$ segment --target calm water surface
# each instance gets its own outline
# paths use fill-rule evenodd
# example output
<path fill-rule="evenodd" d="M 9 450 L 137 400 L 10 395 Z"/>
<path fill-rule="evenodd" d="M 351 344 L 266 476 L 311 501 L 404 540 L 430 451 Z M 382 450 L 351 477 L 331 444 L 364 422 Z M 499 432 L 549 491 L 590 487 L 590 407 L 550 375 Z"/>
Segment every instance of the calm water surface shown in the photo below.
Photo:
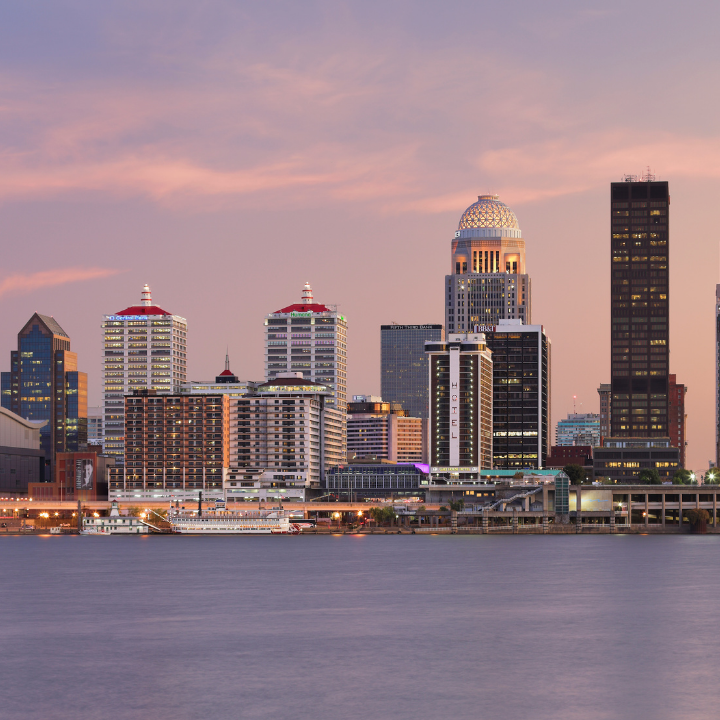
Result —
<path fill-rule="evenodd" d="M 720 538 L 704 536 L 505 537 L 391 536 L 367 537 L 5 537 L 0 537 L 0 717 L 6 720 L 33 718 L 87 719 L 313 718 L 319 720 L 353 718 L 608 718 L 647 719 L 717 717 L 720 710 Z"/>

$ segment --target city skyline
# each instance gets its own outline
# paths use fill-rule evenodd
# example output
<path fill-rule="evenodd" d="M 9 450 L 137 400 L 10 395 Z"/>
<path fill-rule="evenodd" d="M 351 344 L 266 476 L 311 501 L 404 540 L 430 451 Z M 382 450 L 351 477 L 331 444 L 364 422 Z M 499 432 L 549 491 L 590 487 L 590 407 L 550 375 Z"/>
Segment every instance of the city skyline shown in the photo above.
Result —
<path fill-rule="evenodd" d="M 149 10 L 140 24 L 135 9 L 123 20 L 107 8 L 56 15 L 41 25 L 27 8 L 13 8 L 2 32 L 6 95 L 14 114 L 4 116 L 9 154 L 0 177 L 0 219 L 9 251 L 0 276 L 0 357 L 8 357 L 18 327 L 35 311 L 54 316 L 68 333 L 89 377 L 90 405 L 100 405 L 98 322 L 106 309 L 123 308 L 145 283 L 189 323 L 188 379 L 215 377 L 228 345 L 235 374 L 244 379 L 263 379 L 263 316 L 294 301 L 304 281 L 353 322 L 348 351 L 348 395 L 379 393 L 379 325 L 443 323 L 438 299 L 447 264 L 447 242 L 462 211 L 481 194 L 497 193 L 518 215 L 533 280 L 533 321 L 542 322 L 553 342 L 553 423 L 570 411 L 575 394 L 584 412 L 598 411 L 597 386 L 610 378 L 610 296 L 608 184 L 650 166 L 659 180 L 671 182 L 673 247 L 693 250 L 671 256 L 670 371 L 688 385 L 688 466 L 703 470 L 715 451 L 713 318 L 710 298 L 718 276 L 712 213 L 720 182 L 713 160 L 720 150 L 714 123 L 715 96 L 709 92 L 717 62 L 704 56 L 719 10 L 708 8 L 703 22 L 675 7 L 656 14 L 611 3 L 599 11 L 553 4 L 475 8 L 465 4 L 413 13 L 367 4 L 333 11 L 319 5 L 287 10 L 294 23 L 275 24 L 276 9 L 253 9 L 241 18 L 221 3 L 213 16 L 223 23 L 198 23 L 189 6 L 180 4 L 171 18 Z M 652 99 L 648 111 L 620 114 L 616 109 L 638 102 L 638 86 Z M 480 26 L 487 30 L 482 51 L 468 51 Z M 512 27 L 515 54 L 500 53 Z M 485 112 L 489 98 L 500 112 Z M 686 113 L 691 97 L 699 112 Z"/>

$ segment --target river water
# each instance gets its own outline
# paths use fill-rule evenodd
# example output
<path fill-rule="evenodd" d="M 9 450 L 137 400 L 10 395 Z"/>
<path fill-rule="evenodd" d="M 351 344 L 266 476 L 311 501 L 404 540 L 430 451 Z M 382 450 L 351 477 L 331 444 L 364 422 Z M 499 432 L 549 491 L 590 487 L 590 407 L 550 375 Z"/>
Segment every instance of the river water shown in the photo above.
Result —
<path fill-rule="evenodd" d="M 704 536 L 508 536 L 94 537 L 0 537 L 0 717 L 4 719 L 182 720 L 240 718 L 384 719 L 505 718 L 649 719 L 717 717 L 720 697 L 720 537 Z"/>

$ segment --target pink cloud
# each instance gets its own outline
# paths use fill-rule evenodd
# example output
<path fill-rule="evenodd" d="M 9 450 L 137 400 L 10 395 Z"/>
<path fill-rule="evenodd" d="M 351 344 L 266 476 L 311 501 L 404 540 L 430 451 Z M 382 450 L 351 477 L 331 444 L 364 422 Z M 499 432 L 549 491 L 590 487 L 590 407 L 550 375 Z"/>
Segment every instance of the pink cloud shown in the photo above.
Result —
<path fill-rule="evenodd" d="M 29 274 L 14 274 L 0 280 L 0 297 L 7 294 L 22 294 L 43 288 L 107 277 L 121 272 L 120 270 L 104 268 L 82 268 L 76 267 L 45 271 Z"/>

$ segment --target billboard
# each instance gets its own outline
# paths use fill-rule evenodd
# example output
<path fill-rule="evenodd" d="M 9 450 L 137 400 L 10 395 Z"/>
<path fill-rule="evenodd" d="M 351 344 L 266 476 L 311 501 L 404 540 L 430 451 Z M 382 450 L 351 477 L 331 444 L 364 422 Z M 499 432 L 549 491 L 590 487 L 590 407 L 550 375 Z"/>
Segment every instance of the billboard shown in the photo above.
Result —
<path fill-rule="evenodd" d="M 94 459 L 90 458 L 84 459 L 77 459 L 75 463 L 75 486 L 77 490 L 92 490 L 94 482 Z"/>

